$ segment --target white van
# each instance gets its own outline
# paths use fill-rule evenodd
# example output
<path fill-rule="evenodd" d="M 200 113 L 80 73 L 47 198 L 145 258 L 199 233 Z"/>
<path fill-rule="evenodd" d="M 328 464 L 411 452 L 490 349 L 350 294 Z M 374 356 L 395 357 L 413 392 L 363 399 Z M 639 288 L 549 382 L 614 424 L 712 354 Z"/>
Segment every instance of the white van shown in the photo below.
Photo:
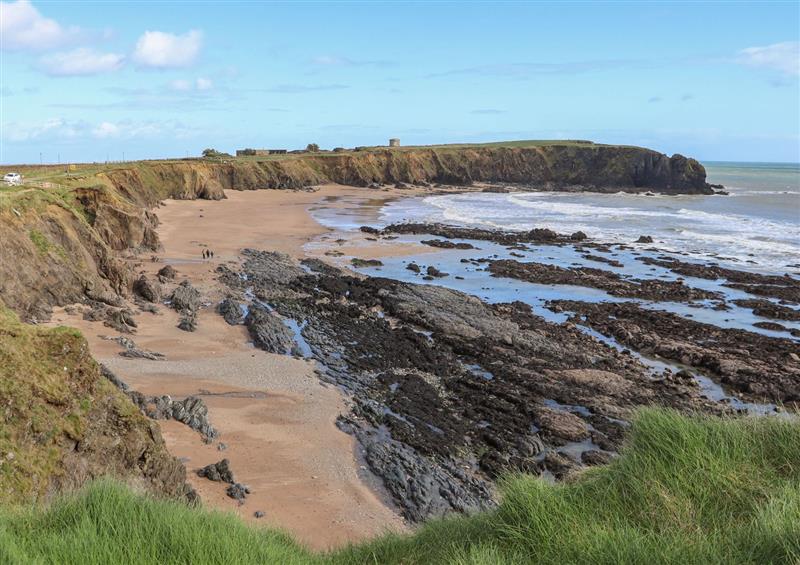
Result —
<path fill-rule="evenodd" d="M 15 172 L 11 172 L 4 175 L 3 180 L 6 184 L 11 185 L 18 185 L 22 184 L 22 175 Z"/>

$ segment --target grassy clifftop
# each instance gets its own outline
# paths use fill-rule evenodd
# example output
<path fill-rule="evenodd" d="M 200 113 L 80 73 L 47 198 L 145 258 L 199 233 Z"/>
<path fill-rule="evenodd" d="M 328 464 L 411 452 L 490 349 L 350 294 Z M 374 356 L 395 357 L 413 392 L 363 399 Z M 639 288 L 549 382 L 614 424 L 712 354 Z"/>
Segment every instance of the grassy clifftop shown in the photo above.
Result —
<path fill-rule="evenodd" d="M 527 184 L 537 188 L 555 188 L 568 187 L 586 190 L 638 189 L 677 193 L 710 193 L 705 181 L 705 170 L 696 160 L 677 155 L 670 157 L 649 149 L 632 146 L 608 145 L 576 140 L 528 140 L 479 144 L 457 144 L 390 148 L 370 147 L 332 152 L 304 152 L 292 154 L 227 158 L 146 161 L 107 165 L 82 165 L 69 175 L 54 167 L 30 167 L 23 170 L 29 178 L 70 186 L 108 185 L 133 202 L 148 206 L 160 198 L 219 198 L 222 189 L 299 188 L 324 183 L 334 183 L 364 186 L 372 184 L 425 183 L 468 184 L 474 182 L 503 182 Z"/>
<path fill-rule="evenodd" d="M 0 514 L 0 560 L 17 563 L 345 563 L 460 563 L 609 563 L 797 563 L 800 558 L 800 424 L 774 418 L 726 420 L 703 417 L 691 418 L 670 412 L 644 411 L 634 423 L 629 446 L 611 465 L 586 472 L 576 481 L 554 486 L 527 476 L 508 481 L 503 502 L 496 512 L 429 523 L 412 536 L 390 536 L 325 555 L 308 553 L 285 536 L 268 531 L 249 528 L 235 518 L 135 496 L 123 488 L 109 483 L 95 484 L 80 495 L 63 499 L 48 508 Z"/>
<path fill-rule="evenodd" d="M 136 483 L 153 492 L 172 497 L 183 496 L 185 487 L 185 468 L 167 452 L 158 426 L 142 415 L 136 407 L 101 374 L 98 366 L 90 356 L 87 343 L 76 329 L 65 328 L 45 329 L 21 323 L 15 315 L 0 304 L 0 503 L 23 504 L 47 499 L 59 491 L 73 489 L 96 477 L 108 475 Z"/>

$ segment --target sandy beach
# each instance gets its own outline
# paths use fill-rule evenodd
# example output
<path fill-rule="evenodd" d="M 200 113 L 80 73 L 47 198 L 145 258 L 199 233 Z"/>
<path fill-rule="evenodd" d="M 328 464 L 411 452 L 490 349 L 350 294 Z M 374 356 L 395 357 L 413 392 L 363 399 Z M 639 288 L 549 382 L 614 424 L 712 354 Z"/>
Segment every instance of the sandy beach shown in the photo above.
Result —
<path fill-rule="evenodd" d="M 235 512 L 248 521 L 288 531 L 311 548 L 324 549 L 372 537 L 386 531 L 402 531 L 409 528 L 374 485 L 357 455 L 354 438 L 336 428 L 336 416 L 346 411 L 346 398 L 337 388 L 320 382 L 314 373 L 313 362 L 263 352 L 251 346 L 244 326 L 229 326 L 213 308 L 222 295 L 215 270 L 222 263 L 239 261 L 239 250 L 248 247 L 285 252 L 297 257 L 306 255 L 303 246 L 315 239 L 322 242 L 307 253 L 324 255 L 325 241 L 336 237 L 311 217 L 310 207 L 351 207 L 369 198 L 361 209 L 366 221 L 390 195 L 365 194 L 364 189 L 326 185 L 313 192 L 270 190 L 228 191 L 223 201 L 169 201 L 155 211 L 160 219 L 159 236 L 163 245 L 157 261 L 137 259 L 137 271 L 153 276 L 166 263 L 178 269 L 178 281 L 188 278 L 201 292 L 208 305 L 200 312 L 197 331 L 189 333 L 177 328 L 178 314 L 162 305 L 157 314 L 143 313 L 137 316 L 137 333 L 131 336 L 139 347 L 165 355 L 161 361 L 122 358 L 120 345 L 103 337 L 116 335 L 112 329 L 82 319 L 80 308 L 70 314 L 62 308 L 55 312 L 51 323 L 77 326 L 88 339 L 93 355 L 133 388 L 148 395 L 201 396 L 208 406 L 211 423 L 220 431 L 219 441 L 206 445 L 195 431 L 175 421 L 159 421 L 170 452 L 185 462 L 190 481 L 206 507 Z M 225 495 L 225 485 L 197 477 L 194 470 L 227 457 L 238 481 L 249 485 L 253 492 L 241 506 Z M 341 248 L 341 253 L 367 258 L 388 253 L 366 238 Z M 393 246 L 393 253 L 419 252 L 418 246 Z M 204 248 L 215 251 L 213 260 L 202 260 Z M 254 517 L 255 511 L 265 512 L 261 520 Z"/>

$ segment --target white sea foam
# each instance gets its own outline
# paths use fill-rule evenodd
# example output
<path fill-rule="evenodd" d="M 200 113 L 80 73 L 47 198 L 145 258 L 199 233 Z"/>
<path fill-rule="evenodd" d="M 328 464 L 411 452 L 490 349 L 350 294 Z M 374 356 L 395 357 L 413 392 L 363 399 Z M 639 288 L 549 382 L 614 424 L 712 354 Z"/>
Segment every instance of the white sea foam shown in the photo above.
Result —
<path fill-rule="evenodd" d="M 592 237 L 606 241 L 631 243 L 641 235 L 651 235 L 661 249 L 679 252 L 687 252 L 698 257 L 726 257 L 740 266 L 744 264 L 766 271 L 784 272 L 787 265 L 797 263 L 800 256 L 800 208 L 796 217 L 792 212 L 792 202 L 782 191 L 751 191 L 758 196 L 755 203 L 737 204 L 738 199 L 733 200 L 716 197 L 676 196 L 649 196 L 625 194 L 581 194 L 552 192 L 503 194 L 493 193 L 469 193 L 434 196 L 395 203 L 384 210 L 384 220 L 388 222 L 402 220 L 444 222 L 453 224 L 509 230 L 527 230 L 537 227 L 547 227 L 563 233 L 570 233 L 580 230 Z"/>

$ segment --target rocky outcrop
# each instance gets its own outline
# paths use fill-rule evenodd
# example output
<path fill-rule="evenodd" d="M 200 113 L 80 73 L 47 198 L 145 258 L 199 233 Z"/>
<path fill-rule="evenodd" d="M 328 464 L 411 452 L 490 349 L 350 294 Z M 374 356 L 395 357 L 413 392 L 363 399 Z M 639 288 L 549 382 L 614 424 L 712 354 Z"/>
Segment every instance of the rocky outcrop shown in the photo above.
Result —
<path fill-rule="evenodd" d="M 282 321 L 280 316 L 259 303 L 254 303 L 250 308 L 245 320 L 245 324 L 248 329 L 254 344 L 267 352 L 284 354 L 291 351 L 294 346 L 294 341 L 292 333 Z"/>
<path fill-rule="evenodd" d="M 410 284 L 390 279 L 354 277 L 334 267 L 305 262 L 306 271 L 287 255 L 246 250 L 243 273 L 219 267 L 220 280 L 239 296 L 255 295 L 249 312 L 258 311 L 279 331 L 283 341 L 271 351 L 289 353 L 291 336 L 318 362 L 320 378 L 344 388 L 352 395 L 351 411 L 338 420 L 339 427 L 357 437 L 367 467 L 381 478 L 384 486 L 409 520 L 417 521 L 455 511 L 469 513 L 495 504 L 494 480 L 508 472 L 551 473 L 560 478 L 584 463 L 582 453 L 592 451 L 586 461 L 596 462 L 619 450 L 630 416 L 637 406 L 655 404 L 719 413 L 724 409 L 702 397 L 692 378 L 679 377 L 667 370 L 656 379 L 630 352 L 619 352 L 585 334 L 573 324 L 553 324 L 536 315 L 524 303 L 488 304 L 476 297 L 438 286 Z M 282 330 L 283 320 L 303 321 L 294 336 Z"/>
<path fill-rule="evenodd" d="M 776 338 L 736 328 L 722 328 L 688 319 L 669 312 L 645 309 L 634 303 L 590 303 L 558 299 L 547 305 L 556 312 L 574 312 L 574 321 L 584 324 L 605 335 L 611 336 L 623 345 L 647 355 L 694 367 L 718 378 L 720 382 L 743 396 L 756 402 L 769 401 L 796 408 L 800 403 L 800 356 L 796 355 L 797 343 L 788 338 Z"/>
<path fill-rule="evenodd" d="M 574 285 L 601 289 L 614 296 L 659 301 L 669 300 L 679 302 L 699 300 L 725 300 L 721 294 L 711 291 L 690 287 L 679 281 L 666 281 L 654 279 L 626 279 L 619 274 L 601 269 L 586 267 L 574 267 L 566 268 L 549 264 L 502 259 L 488 261 L 488 269 L 493 276 L 511 278 L 538 284 Z M 601 261 L 611 261 L 601 257 Z"/>

